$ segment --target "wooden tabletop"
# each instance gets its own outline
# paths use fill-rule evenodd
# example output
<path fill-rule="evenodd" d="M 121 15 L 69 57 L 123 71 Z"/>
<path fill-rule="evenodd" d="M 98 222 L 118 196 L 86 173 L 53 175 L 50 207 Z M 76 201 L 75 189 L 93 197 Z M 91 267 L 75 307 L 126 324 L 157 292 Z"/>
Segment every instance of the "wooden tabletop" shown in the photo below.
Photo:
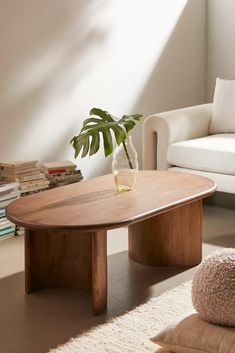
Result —
<path fill-rule="evenodd" d="M 74 229 L 90 231 L 100 229 L 110 229 L 128 225 L 161 213 L 165 211 L 190 202 L 209 196 L 216 190 L 216 186 L 214 182 L 208 178 L 196 175 L 176 172 L 164 171 L 139 171 L 137 177 L 136 185 L 132 191 L 121 193 L 116 191 L 112 174 L 98 177 L 85 181 L 20 198 L 9 205 L 6 210 L 7 216 L 12 222 L 29 229 L 59 229 L 63 230 Z"/>

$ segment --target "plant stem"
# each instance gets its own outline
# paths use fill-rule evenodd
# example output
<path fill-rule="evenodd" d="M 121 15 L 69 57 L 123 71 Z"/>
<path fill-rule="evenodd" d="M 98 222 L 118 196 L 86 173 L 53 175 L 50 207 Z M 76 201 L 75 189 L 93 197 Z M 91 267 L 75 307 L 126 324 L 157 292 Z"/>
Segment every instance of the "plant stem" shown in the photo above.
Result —
<path fill-rule="evenodd" d="M 124 148 L 127 158 L 130 169 L 134 169 L 132 164 L 131 161 L 130 157 L 128 153 L 125 141 L 122 142 L 122 143 L 124 147 Z"/>

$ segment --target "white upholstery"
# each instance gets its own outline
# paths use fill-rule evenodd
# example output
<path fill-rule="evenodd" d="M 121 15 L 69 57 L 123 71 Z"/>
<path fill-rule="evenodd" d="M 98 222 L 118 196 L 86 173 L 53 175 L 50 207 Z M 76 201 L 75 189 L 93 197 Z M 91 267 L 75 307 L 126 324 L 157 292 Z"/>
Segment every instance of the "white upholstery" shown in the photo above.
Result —
<path fill-rule="evenodd" d="M 168 149 L 167 159 L 170 164 L 180 167 L 191 169 L 218 173 L 235 175 L 235 134 L 223 134 L 211 135 L 206 137 L 179 142 L 170 145 Z"/>
<path fill-rule="evenodd" d="M 205 172 L 197 170 L 188 169 L 179 167 L 170 167 L 169 170 L 180 172 L 184 172 L 189 173 L 201 175 L 209 178 L 215 181 L 215 182 L 217 186 L 217 191 L 235 194 L 235 175 L 221 174 L 217 173 Z"/>
<path fill-rule="evenodd" d="M 217 133 L 226 133 L 230 132 L 235 133 L 235 80 L 226 80 L 218 78 L 217 77 L 214 97 L 213 106 L 213 112 L 209 132 L 214 134 Z"/>
<path fill-rule="evenodd" d="M 146 118 L 144 122 L 143 137 L 143 169 L 167 169 L 170 165 L 167 161 L 167 153 L 169 145 L 176 142 L 207 136 L 208 134 L 209 127 L 212 114 L 212 104 L 206 104 L 197 106 L 152 115 Z"/>
<path fill-rule="evenodd" d="M 143 135 L 143 169 L 167 169 L 172 167 L 172 163 L 177 164 L 184 159 L 189 164 L 184 164 L 185 167 L 178 167 L 173 169 L 177 171 L 188 172 L 204 175 L 209 177 L 215 181 L 217 185 L 217 190 L 235 194 L 235 177 L 234 173 L 235 165 L 234 147 L 235 139 L 235 134 L 227 134 L 222 137 L 217 136 L 209 137 L 209 128 L 212 115 L 212 103 L 162 113 L 149 116 L 144 122 Z M 203 136 L 208 143 L 200 142 L 200 149 L 198 146 L 191 146 L 196 143 L 187 141 L 195 139 L 200 140 Z M 183 141 L 189 143 L 188 147 L 182 150 L 184 143 L 180 144 L 174 149 L 169 146 Z M 217 143 L 214 141 L 223 141 L 223 144 Z M 175 159 L 177 153 L 179 158 Z M 219 170 L 220 172 L 214 172 Z"/>

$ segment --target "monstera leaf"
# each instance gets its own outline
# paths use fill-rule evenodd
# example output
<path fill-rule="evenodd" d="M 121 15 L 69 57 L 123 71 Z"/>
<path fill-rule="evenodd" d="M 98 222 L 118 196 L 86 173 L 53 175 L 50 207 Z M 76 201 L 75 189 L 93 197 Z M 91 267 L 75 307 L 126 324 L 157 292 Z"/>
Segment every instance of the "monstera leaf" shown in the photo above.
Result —
<path fill-rule="evenodd" d="M 138 114 L 130 115 L 125 115 L 119 119 L 114 116 L 106 111 L 98 108 L 92 108 L 90 111 L 90 117 L 84 120 L 82 128 L 79 135 L 72 137 L 71 143 L 75 151 L 75 159 L 81 151 L 81 158 L 86 157 L 89 153 L 89 156 L 93 155 L 99 150 L 100 146 L 100 138 L 103 137 L 104 153 L 105 157 L 111 154 L 113 150 L 113 136 L 114 136 L 118 145 L 125 141 L 126 137 L 130 130 L 132 130 L 136 123 L 142 119 L 143 115 Z"/>

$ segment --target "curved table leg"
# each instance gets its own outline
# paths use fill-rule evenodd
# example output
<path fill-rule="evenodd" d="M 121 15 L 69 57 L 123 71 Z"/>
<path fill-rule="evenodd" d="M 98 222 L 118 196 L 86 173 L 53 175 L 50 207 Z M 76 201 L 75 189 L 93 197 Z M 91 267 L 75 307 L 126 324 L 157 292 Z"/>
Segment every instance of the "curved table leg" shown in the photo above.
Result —
<path fill-rule="evenodd" d="M 202 202 L 199 200 L 176 208 L 156 216 L 129 226 L 129 254 L 132 259 L 144 265 L 157 266 L 193 266 L 201 262 L 202 254 L 202 219 L 201 214 Z"/>
<path fill-rule="evenodd" d="M 25 229 L 25 291 L 28 293 L 45 288 L 55 288 L 59 287 L 66 288 L 77 288 L 89 291 L 92 295 L 92 307 L 95 315 L 99 315 L 106 309 L 107 303 L 107 257 L 106 230 L 102 230 L 95 232 L 80 233 L 76 231 L 53 231 L 31 230 Z"/>

